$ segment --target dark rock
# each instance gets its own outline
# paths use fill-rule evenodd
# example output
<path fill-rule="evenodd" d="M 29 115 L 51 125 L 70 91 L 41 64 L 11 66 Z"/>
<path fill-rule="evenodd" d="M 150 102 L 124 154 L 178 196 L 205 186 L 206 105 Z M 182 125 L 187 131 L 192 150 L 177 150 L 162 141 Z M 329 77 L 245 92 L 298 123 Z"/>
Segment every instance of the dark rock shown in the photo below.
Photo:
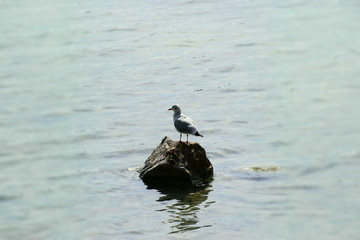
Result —
<path fill-rule="evenodd" d="M 204 186 L 210 182 L 211 182 L 213 174 L 213 167 L 206 155 L 205 149 L 201 147 L 198 143 L 189 143 L 172 141 L 169 137 L 164 137 L 160 144 L 148 158 L 145 162 L 145 166 L 140 171 L 140 177 L 143 181 L 143 182 L 149 186 L 165 186 L 188 187 L 195 187 Z"/>

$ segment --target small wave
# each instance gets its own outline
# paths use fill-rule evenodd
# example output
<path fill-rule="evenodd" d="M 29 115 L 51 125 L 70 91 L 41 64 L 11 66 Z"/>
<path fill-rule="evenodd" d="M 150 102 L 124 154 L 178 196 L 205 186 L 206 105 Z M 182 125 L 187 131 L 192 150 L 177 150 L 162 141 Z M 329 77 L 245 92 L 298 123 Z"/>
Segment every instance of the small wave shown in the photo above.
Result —
<path fill-rule="evenodd" d="M 19 197 L 15 196 L 12 196 L 0 195 L 0 202 L 10 201 L 15 199 Z"/>

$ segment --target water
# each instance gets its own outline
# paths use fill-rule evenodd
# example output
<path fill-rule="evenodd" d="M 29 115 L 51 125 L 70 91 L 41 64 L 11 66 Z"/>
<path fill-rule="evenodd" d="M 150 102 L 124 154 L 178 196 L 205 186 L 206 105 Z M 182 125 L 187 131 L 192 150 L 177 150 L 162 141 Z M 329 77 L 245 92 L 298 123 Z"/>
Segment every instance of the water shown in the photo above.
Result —
<path fill-rule="evenodd" d="M 5 1 L 0 2 L 1 27 L 0 52 L 1 65 L 0 76 L 0 143 L 0 239 L 295 239 L 355 239 L 359 237 L 359 146 L 360 88 L 358 63 L 360 59 L 359 3 L 355 1 L 319 1 L 295 0 L 284 3 L 277 1 L 92 1 Z M 172 125 L 172 115 L 166 110 L 175 103 L 183 107 L 183 112 L 194 119 L 204 138 L 189 137 L 191 141 L 198 141 L 206 149 L 215 171 L 214 181 L 207 188 L 189 191 L 158 189 L 147 189 L 138 177 L 137 170 L 165 135 L 175 139 L 179 137 Z"/>

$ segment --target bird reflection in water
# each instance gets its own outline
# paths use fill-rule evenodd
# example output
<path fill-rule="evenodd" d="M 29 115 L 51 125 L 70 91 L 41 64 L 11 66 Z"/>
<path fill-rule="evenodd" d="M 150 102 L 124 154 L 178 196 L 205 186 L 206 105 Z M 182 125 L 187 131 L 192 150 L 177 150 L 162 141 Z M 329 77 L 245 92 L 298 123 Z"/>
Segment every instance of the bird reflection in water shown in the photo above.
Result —
<path fill-rule="evenodd" d="M 211 227 L 212 224 L 200 225 L 200 220 L 198 216 L 198 213 L 208 207 L 216 201 L 209 201 L 205 202 L 208 198 L 208 194 L 212 191 L 210 186 L 200 188 L 192 189 L 181 189 L 165 188 L 157 189 L 162 195 L 157 201 L 161 202 L 165 201 L 169 201 L 169 203 L 165 209 L 161 209 L 156 211 L 166 211 L 170 214 L 167 222 L 171 224 L 171 230 L 170 234 L 175 233 L 184 232 L 206 227 Z"/>

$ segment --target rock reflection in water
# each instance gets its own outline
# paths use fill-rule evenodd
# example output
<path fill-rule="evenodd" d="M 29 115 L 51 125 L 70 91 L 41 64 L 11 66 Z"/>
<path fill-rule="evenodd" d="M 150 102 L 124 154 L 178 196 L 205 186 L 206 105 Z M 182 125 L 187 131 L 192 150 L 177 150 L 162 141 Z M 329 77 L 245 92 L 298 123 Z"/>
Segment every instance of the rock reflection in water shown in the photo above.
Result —
<path fill-rule="evenodd" d="M 205 187 L 192 189 L 176 189 L 166 188 L 156 189 L 163 195 L 157 200 L 161 202 L 164 201 L 171 201 L 171 203 L 167 205 L 165 209 L 157 210 L 160 211 L 166 211 L 169 213 L 169 217 L 167 221 L 164 221 L 171 224 L 171 230 L 170 234 L 174 233 L 190 231 L 193 230 L 206 227 L 211 227 L 212 224 L 200 225 L 200 220 L 198 214 L 201 211 L 205 209 L 216 201 L 211 201 L 205 202 L 208 198 L 208 194 L 212 191 L 210 185 Z"/>

